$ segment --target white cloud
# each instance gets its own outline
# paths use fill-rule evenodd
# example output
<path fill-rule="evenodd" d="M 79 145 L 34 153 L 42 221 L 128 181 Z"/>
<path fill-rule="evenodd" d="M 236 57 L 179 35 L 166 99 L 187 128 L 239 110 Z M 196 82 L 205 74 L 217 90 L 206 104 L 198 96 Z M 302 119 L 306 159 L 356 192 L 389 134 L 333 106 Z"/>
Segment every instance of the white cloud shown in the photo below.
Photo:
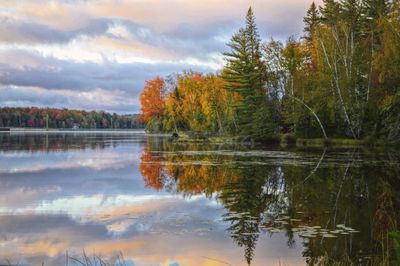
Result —
<path fill-rule="evenodd" d="M 138 101 L 136 97 L 127 95 L 126 92 L 116 90 L 110 91 L 99 88 L 94 88 L 88 91 L 62 90 L 50 90 L 38 87 L 24 86 L 15 86 L 0 86 L 0 105 L 5 106 L 27 106 L 50 107 L 62 108 L 67 107 L 74 109 L 89 109 L 113 111 L 123 111 L 124 108 L 134 110 L 134 106 L 138 106 Z"/>
<path fill-rule="evenodd" d="M 222 52 L 227 50 L 226 44 L 231 36 L 244 22 L 244 17 L 249 5 L 253 7 L 262 37 L 272 36 L 282 40 L 293 34 L 300 34 L 302 29 L 302 18 L 313 0 L 287 0 L 277 1 L 255 0 L 207 0 L 199 1 L 177 0 L 140 0 L 52 1 L 43 0 L 29 1 L 0 0 L 0 86 L 1 104 L 15 106 L 46 106 L 50 105 L 71 108 L 100 109 L 116 110 L 120 112 L 139 111 L 137 97 L 146 79 L 159 75 L 189 69 L 206 72 L 218 70 L 223 66 Z M 126 72 L 116 75 L 116 71 L 132 71 L 129 76 Z M 5 93 L 5 86 L 11 92 Z"/>
<path fill-rule="evenodd" d="M 108 33 L 114 36 L 114 37 L 126 39 L 132 39 L 133 36 L 132 35 L 128 29 L 122 25 L 113 25 L 108 28 L 107 33 Z"/>

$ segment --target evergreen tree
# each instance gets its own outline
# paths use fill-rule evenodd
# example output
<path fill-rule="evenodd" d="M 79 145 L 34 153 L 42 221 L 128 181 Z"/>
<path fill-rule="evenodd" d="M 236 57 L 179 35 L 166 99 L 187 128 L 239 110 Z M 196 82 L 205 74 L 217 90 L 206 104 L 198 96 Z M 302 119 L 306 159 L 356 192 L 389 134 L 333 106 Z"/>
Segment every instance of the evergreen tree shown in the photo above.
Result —
<path fill-rule="evenodd" d="M 304 31 L 306 40 L 311 41 L 314 34 L 315 28 L 319 25 L 320 21 L 320 15 L 315 3 L 313 1 L 309 9 L 308 10 L 306 15 L 303 20 L 305 24 Z"/>
<path fill-rule="evenodd" d="M 381 23 L 381 19 L 385 17 L 390 11 L 390 5 L 388 0 L 363 0 L 361 8 L 361 18 L 360 26 L 362 27 L 364 35 L 369 37 L 374 49 L 379 49 L 381 45 L 381 38 L 382 28 L 379 24 Z"/>
<path fill-rule="evenodd" d="M 263 45 L 261 54 L 261 42 L 251 7 L 247 12 L 246 25 L 233 35 L 229 44 L 230 52 L 224 53 L 226 64 L 221 76 L 207 77 L 194 73 L 182 77 L 176 89 L 170 88 L 166 101 L 167 130 L 189 130 L 237 135 L 261 139 L 280 130 L 284 132 L 291 132 L 298 136 L 319 136 L 321 127 L 324 136 L 362 138 L 371 135 L 399 142 L 400 122 L 398 111 L 400 95 L 400 0 L 323 0 L 323 5 L 318 9 L 315 3 L 311 4 L 304 19 L 305 38 L 301 40 L 290 39 L 286 44 L 272 41 Z M 24 125 L 43 125 L 43 121 L 35 117 L 28 119 L 22 115 L 4 119 L 1 123 L 5 126 L 10 126 L 14 121 Z M 103 120 L 94 116 L 86 122 L 90 126 L 105 127 L 109 125 L 107 116 Z M 72 120 L 62 118 L 55 126 L 68 126 Z M 160 104 L 154 104 L 154 109 L 160 108 Z M 158 112 L 150 113 L 153 119 Z M 55 122 L 50 119 L 50 125 Z"/>
<path fill-rule="evenodd" d="M 227 63 L 223 73 L 223 78 L 226 83 L 226 89 L 230 91 L 238 94 L 242 97 L 242 101 L 235 107 L 236 111 L 237 125 L 239 133 L 246 135 L 260 135 L 257 131 L 257 127 L 253 125 L 254 121 L 254 116 L 259 108 L 266 104 L 265 72 L 266 74 L 265 65 L 262 61 L 262 56 L 260 46 L 261 42 L 256 25 L 254 15 L 250 7 L 246 17 L 246 27 L 241 29 L 232 37 L 231 42 L 227 45 L 231 48 L 230 52 L 224 53 Z"/>
<path fill-rule="evenodd" d="M 321 8 L 320 6 L 321 20 L 322 22 L 327 25 L 336 25 L 338 20 L 339 11 L 340 7 L 338 3 L 333 0 L 323 0 L 323 4 Z"/>
<path fill-rule="evenodd" d="M 362 2 L 364 14 L 369 20 L 375 21 L 381 16 L 382 16 L 386 15 L 389 11 L 389 9 L 390 5 L 388 0 L 363 0 Z"/>
<path fill-rule="evenodd" d="M 339 2 L 340 12 L 340 19 L 344 22 L 345 22 L 349 29 L 355 33 L 358 33 L 360 26 L 358 22 L 359 22 L 360 17 L 361 5 L 359 0 L 342 0 Z"/>

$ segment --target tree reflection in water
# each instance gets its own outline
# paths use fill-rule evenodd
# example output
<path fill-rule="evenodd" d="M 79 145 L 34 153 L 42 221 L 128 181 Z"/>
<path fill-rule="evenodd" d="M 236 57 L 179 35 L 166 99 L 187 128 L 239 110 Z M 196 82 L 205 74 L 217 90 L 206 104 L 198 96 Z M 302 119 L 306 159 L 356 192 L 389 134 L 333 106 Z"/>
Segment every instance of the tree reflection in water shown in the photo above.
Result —
<path fill-rule="evenodd" d="M 164 190 L 189 196 L 203 193 L 210 198 L 215 197 L 224 207 L 226 211 L 222 218 L 228 225 L 228 232 L 235 243 L 244 249 L 245 260 L 250 265 L 255 253 L 258 237 L 263 233 L 271 235 L 278 233 L 286 235 L 289 248 L 299 244 L 303 246 L 303 256 L 308 264 L 353 263 L 359 265 L 389 265 L 394 258 L 390 254 L 392 243 L 389 238 L 389 232 L 398 231 L 400 178 L 399 154 L 392 152 L 380 152 L 370 153 L 361 150 L 343 151 L 332 150 L 306 151 L 295 150 L 288 152 L 277 149 L 271 151 L 263 150 L 254 151 L 248 147 L 198 144 L 179 144 L 150 138 L 145 147 L 141 159 L 141 171 L 146 185 L 157 190 Z M 302 242 L 296 244 L 296 239 Z"/>

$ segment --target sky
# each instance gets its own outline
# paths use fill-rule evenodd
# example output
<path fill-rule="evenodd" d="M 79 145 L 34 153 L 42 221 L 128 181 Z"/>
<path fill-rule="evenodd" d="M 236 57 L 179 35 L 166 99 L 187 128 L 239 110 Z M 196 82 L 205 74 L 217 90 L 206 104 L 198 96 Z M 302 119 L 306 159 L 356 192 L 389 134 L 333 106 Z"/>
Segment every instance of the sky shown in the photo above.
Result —
<path fill-rule="evenodd" d="M 146 80 L 188 70 L 200 71 L 207 73 L 220 70 L 223 63 L 222 52 L 227 51 L 226 45 L 231 37 L 244 23 L 244 18 L 249 6 L 253 8 L 261 37 L 265 40 L 272 38 L 284 40 L 292 35 L 301 36 L 303 24 L 302 20 L 312 0 L 159 0 L 32 0 L 28 1 L 12 0 L 0 0 L 0 106 L 49 107 L 92 110 L 102 110 L 123 114 L 140 112 L 139 96 Z"/>

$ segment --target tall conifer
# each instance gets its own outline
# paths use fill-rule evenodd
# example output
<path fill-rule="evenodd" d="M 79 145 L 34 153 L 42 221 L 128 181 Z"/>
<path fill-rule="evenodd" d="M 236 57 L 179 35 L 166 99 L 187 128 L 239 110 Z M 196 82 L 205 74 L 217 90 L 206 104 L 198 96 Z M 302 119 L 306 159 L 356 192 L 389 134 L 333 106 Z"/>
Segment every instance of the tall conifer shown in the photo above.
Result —
<path fill-rule="evenodd" d="M 340 6 L 339 5 L 335 0 L 323 0 L 323 4 L 321 8 L 320 6 L 321 18 L 321 20 L 324 24 L 329 25 L 336 25 L 338 19 Z"/>
<path fill-rule="evenodd" d="M 313 1 L 312 3 L 306 14 L 306 15 L 303 20 L 305 24 L 304 31 L 306 36 L 305 37 L 308 41 L 312 40 L 312 38 L 314 34 L 315 28 L 319 25 L 320 21 L 320 15 L 315 3 Z"/>
<path fill-rule="evenodd" d="M 227 64 L 223 73 L 223 77 L 226 83 L 226 89 L 232 92 L 238 93 L 242 97 L 242 101 L 236 107 L 236 114 L 238 131 L 244 135 L 249 135 L 256 136 L 261 134 L 265 136 L 265 125 L 254 125 L 255 121 L 254 117 L 260 117 L 260 112 L 265 109 L 266 103 L 265 72 L 265 65 L 262 61 L 261 47 L 261 42 L 255 21 L 254 15 L 250 7 L 246 16 L 246 24 L 245 28 L 241 28 L 231 39 L 231 41 L 228 45 L 232 50 L 224 54 Z"/>

